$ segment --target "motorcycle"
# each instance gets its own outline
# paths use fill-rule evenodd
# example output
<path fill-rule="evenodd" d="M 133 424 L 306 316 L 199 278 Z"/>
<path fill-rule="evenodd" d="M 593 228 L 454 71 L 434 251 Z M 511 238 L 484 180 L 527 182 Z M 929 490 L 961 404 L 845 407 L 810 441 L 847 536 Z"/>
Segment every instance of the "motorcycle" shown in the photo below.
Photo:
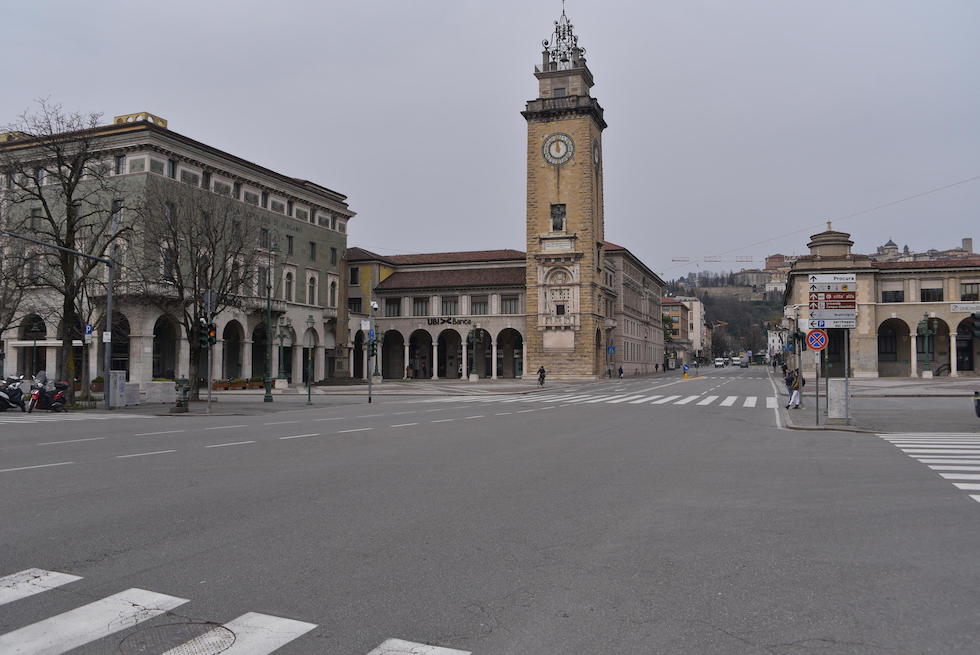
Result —
<path fill-rule="evenodd" d="M 55 412 L 65 411 L 67 382 L 60 381 L 50 384 L 45 375 L 42 373 L 35 377 L 31 387 L 31 398 L 27 406 L 27 412 L 31 413 L 34 409 L 49 410 Z"/>
<path fill-rule="evenodd" d="M 23 375 L 16 377 L 8 377 L 5 381 L 0 381 L 0 411 L 5 411 L 8 409 L 20 408 L 21 412 L 25 412 L 25 404 L 23 392 L 21 386 L 23 379 Z"/>

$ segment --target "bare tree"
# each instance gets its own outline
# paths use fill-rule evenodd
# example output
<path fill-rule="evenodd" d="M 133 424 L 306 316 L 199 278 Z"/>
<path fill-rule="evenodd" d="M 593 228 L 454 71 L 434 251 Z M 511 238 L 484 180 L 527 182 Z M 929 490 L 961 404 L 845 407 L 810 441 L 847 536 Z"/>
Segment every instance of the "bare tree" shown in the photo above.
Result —
<path fill-rule="evenodd" d="M 26 288 L 26 272 L 28 256 L 22 242 L 18 243 L 11 238 L 0 234 L 0 335 L 12 327 L 18 318 Z M 4 229 L 5 225 L 0 213 L 0 229 Z M 0 359 L 4 354 L 0 353 Z"/>
<path fill-rule="evenodd" d="M 12 137 L 0 144 L 0 172 L 6 180 L 5 201 L 7 205 L 9 229 L 66 249 L 102 257 L 129 233 L 129 225 L 122 222 L 125 206 L 124 193 L 112 175 L 113 170 L 99 136 L 100 114 L 67 113 L 61 106 L 39 101 L 36 111 L 23 113 L 16 122 L 4 128 Z M 64 251 L 37 249 L 30 250 L 41 255 L 41 264 L 32 271 L 30 284 L 51 289 L 60 305 L 61 348 L 57 375 L 71 379 L 76 377 L 72 343 L 83 336 L 77 303 L 87 284 L 103 271 L 99 262 Z"/>
<path fill-rule="evenodd" d="M 251 291 L 255 278 L 259 230 L 258 219 L 248 206 L 227 196 L 166 179 L 155 178 L 148 181 L 143 203 L 139 211 L 144 257 L 123 274 L 139 286 L 139 295 L 175 317 L 189 343 L 189 359 L 193 398 L 199 397 L 199 381 L 203 374 L 198 337 L 203 325 L 211 322 L 216 314 L 230 308 L 243 308 L 248 298 L 254 295 Z M 210 292 L 212 299 L 209 313 L 205 307 L 205 292 Z"/>

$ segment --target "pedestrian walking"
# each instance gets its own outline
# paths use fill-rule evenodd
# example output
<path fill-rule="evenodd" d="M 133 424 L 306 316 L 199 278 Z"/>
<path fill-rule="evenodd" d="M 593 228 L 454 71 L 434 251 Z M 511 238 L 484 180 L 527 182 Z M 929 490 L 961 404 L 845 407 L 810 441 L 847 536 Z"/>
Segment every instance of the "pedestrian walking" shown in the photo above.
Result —
<path fill-rule="evenodd" d="M 784 383 L 786 387 L 788 396 L 792 394 L 793 372 L 789 371 L 785 365 L 783 365 Z"/>
<path fill-rule="evenodd" d="M 659 369 L 660 369 L 659 363 L 655 363 L 655 373 L 659 373 Z"/>
<path fill-rule="evenodd" d="M 619 379 L 623 379 L 624 375 L 624 372 L 622 367 L 620 366 L 618 369 L 618 375 Z"/>
<path fill-rule="evenodd" d="M 544 385 L 546 375 L 546 371 L 543 365 L 537 371 L 539 385 L 542 386 Z"/>
<path fill-rule="evenodd" d="M 785 408 L 789 409 L 791 405 L 795 409 L 801 409 L 801 391 L 806 382 L 798 368 L 791 375 L 791 392 L 790 401 Z"/>

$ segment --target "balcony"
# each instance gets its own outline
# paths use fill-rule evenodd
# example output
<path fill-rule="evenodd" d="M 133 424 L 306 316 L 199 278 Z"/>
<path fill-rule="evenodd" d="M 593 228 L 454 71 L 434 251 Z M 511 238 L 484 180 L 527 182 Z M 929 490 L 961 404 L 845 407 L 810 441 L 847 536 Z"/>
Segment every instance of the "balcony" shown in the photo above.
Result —
<path fill-rule="evenodd" d="M 578 329 L 580 325 L 579 314 L 554 315 L 550 314 L 538 314 L 538 327 L 570 329 Z"/>

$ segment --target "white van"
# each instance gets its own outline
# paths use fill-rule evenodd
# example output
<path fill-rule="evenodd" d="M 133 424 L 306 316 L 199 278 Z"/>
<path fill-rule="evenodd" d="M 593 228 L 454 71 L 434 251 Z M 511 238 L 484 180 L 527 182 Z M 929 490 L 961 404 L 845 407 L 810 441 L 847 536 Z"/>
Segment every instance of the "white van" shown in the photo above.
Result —
<path fill-rule="evenodd" d="M 724 367 L 725 365 L 725 359 L 723 358 L 715 358 L 714 361 L 714 366 L 715 368 Z"/>

